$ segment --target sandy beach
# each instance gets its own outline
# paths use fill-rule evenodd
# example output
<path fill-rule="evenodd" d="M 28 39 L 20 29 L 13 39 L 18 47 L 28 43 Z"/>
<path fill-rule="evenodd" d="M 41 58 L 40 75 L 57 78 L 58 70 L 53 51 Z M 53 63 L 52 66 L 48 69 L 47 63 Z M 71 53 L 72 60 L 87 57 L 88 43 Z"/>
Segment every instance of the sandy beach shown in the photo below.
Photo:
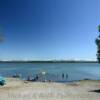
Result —
<path fill-rule="evenodd" d="M 87 80 L 71 83 L 64 84 L 62 83 L 56 83 L 50 82 L 52 83 L 44 82 L 46 83 L 40 82 L 27 82 L 17 79 L 11 78 L 7 78 L 6 81 L 6 85 L 2 87 L 1 85 L 0 90 L 0 100 L 99 100 L 100 98 L 100 93 L 94 92 L 93 91 L 93 90 L 97 90 L 100 89 L 100 81 L 95 81 Z"/>

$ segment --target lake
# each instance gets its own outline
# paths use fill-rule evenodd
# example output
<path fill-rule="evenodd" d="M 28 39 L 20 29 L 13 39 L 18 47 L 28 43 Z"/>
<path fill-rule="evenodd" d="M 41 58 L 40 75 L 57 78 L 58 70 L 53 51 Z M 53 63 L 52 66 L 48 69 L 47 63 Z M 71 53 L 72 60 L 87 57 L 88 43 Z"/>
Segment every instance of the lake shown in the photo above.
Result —
<path fill-rule="evenodd" d="M 22 75 L 22 79 L 28 78 L 27 77 L 28 75 L 32 75 L 33 77 L 37 74 L 41 73 L 42 72 L 46 72 L 47 74 L 46 78 L 47 77 L 49 79 L 56 81 L 64 82 L 69 81 L 75 81 L 84 79 L 88 79 L 99 80 L 100 78 L 100 64 L 96 63 L 0 63 L 0 73 L 2 76 L 9 77 L 15 74 L 15 73 L 19 73 Z M 64 74 L 64 76 L 62 79 L 62 74 Z M 67 74 L 68 76 L 66 79 Z"/>

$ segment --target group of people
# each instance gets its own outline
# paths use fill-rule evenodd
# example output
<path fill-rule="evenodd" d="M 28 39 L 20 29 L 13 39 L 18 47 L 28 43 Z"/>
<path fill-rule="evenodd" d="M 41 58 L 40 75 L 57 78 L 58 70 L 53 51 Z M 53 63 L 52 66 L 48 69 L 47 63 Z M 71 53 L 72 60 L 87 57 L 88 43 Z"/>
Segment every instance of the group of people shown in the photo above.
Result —
<path fill-rule="evenodd" d="M 33 78 L 30 76 L 27 77 L 27 81 L 46 81 L 44 80 L 40 80 L 42 76 L 38 75 L 34 75 L 36 76 Z M 66 73 L 62 73 L 61 75 L 62 79 L 66 79 L 67 81 L 68 77 L 68 74 Z M 47 81 L 52 81 L 50 79 Z"/>
<path fill-rule="evenodd" d="M 62 79 L 66 78 L 67 80 L 68 78 L 68 74 L 66 73 L 67 74 L 62 73 Z"/>
<path fill-rule="evenodd" d="M 47 80 L 42 78 L 44 77 L 42 76 L 46 76 L 41 74 L 37 74 L 33 77 L 32 75 L 28 75 L 26 80 L 29 81 L 34 81 L 32 82 L 37 81 L 41 81 L 45 82 Z M 67 80 L 68 78 L 68 74 L 66 73 L 62 73 L 61 76 L 62 80 Z M 16 78 L 20 78 L 21 76 L 21 74 L 14 74 L 13 77 Z M 58 74 L 56 79 L 59 80 L 60 76 Z M 50 82 L 54 80 L 49 79 L 48 81 Z"/>
<path fill-rule="evenodd" d="M 37 74 L 33 79 L 31 76 L 29 76 L 27 77 L 27 81 L 38 81 L 39 77 Z"/>

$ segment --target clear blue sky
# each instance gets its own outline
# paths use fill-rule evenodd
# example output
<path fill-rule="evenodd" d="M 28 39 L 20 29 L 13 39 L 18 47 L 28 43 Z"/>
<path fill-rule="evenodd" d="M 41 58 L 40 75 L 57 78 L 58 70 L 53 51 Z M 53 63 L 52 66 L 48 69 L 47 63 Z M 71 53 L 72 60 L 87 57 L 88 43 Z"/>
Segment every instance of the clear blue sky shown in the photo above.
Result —
<path fill-rule="evenodd" d="M 0 60 L 30 60 L 41 60 L 56 59 L 61 60 L 59 59 L 64 59 L 68 60 L 69 59 L 73 59 L 96 60 L 96 46 L 94 41 L 98 34 L 97 29 L 97 27 L 100 23 L 100 0 L 0 0 L 0 28 L 3 33 L 4 33 L 5 37 L 5 41 L 0 44 Z"/>

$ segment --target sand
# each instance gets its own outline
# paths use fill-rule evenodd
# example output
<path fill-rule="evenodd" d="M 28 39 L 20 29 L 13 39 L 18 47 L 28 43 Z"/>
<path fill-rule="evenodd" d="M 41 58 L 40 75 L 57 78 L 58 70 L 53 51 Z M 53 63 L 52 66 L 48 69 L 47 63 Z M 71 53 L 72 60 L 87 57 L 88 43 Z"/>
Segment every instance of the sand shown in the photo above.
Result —
<path fill-rule="evenodd" d="M 93 81 L 89 80 L 85 81 L 87 80 L 66 84 L 60 83 L 56 83 L 50 82 L 52 83 L 47 82 L 43 83 L 44 82 L 26 82 L 19 79 L 10 78 L 6 79 L 6 85 L 2 87 L 1 85 L 0 88 L 0 100 L 100 100 L 100 93 L 92 92 L 94 90 L 100 89 L 100 81 Z"/>

